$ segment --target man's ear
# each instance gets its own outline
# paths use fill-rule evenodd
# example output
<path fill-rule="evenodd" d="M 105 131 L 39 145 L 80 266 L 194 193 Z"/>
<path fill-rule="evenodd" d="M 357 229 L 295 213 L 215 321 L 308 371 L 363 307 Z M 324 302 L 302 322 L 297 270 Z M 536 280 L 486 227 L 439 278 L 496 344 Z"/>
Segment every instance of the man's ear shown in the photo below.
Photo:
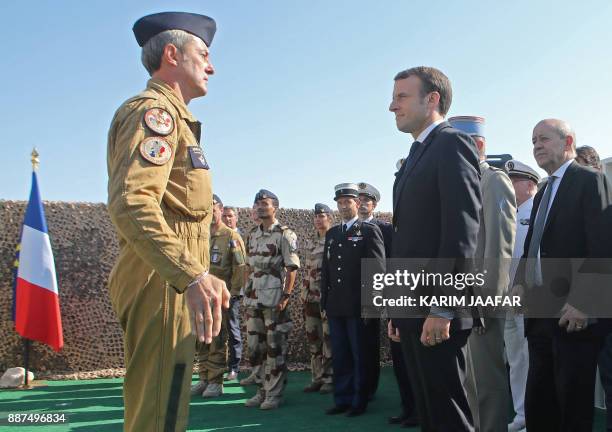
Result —
<path fill-rule="evenodd" d="M 439 111 L 440 94 L 436 91 L 432 91 L 427 97 L 427 101 L 431 106 L 437 108 Z"/>
<path fill-rule="evenodd" d="M 165 63 L 172 66 L 177 66 L 178 64 L 180 52 L 176 46 L 172 44 L 167 44 L 164 48 L 162 56 L 162 64 Z"/>

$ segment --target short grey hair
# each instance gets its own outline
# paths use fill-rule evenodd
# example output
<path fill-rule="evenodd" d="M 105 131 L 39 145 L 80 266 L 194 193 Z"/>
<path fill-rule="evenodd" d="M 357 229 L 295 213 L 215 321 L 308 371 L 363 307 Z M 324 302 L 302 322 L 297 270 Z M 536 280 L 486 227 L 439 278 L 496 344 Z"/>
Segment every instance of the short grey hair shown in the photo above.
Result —
<path fill-rule="evenodd" d="M 163 52 L 166 45 L 171 44 L 175 46 L 181 53 L 186 44 L 194 40 L 195 36 L 185 31 L 176 29 L 172 29 L 161 32 L 150 39 L 146 42 L 142 49 L 141 58 L 142 63 L 151 76 L 160 68 Z"/>
<path fill-rule="evenodd" d="M 572 146 L 575 152 L 576 146 L 576 134 L 575 132 L 568 122 L 558 119 L 546 119 L 541 121 L 547 125 L 560 136 L 560 138 L 564 139 L 569 136 L 571 136 L 573 141 Z"/>

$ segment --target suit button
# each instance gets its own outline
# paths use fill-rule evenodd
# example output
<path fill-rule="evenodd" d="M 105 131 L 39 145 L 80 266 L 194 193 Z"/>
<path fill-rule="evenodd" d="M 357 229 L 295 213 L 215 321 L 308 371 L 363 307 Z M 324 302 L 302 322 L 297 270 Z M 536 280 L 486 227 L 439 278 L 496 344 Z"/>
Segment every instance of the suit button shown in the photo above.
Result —
<path fill-rule="evenodd" d="M 339 284 L 341 281 L 341 279 L 336 280 L 338 281 Z"/>
<path fill-rule="evenodd" d="M 340 247 L 342 247 L 342 244 L 340 243 L 337 245 Z"/>
<path fill-rule="evenodd" d="M 340 271 L 341 269 L 341 267 L 338 267 L 337 270 Z"/>
<path fill-rule="evenodd" d="M 341 256 L 339 254 L 338 259 L 341 259 Z"/>

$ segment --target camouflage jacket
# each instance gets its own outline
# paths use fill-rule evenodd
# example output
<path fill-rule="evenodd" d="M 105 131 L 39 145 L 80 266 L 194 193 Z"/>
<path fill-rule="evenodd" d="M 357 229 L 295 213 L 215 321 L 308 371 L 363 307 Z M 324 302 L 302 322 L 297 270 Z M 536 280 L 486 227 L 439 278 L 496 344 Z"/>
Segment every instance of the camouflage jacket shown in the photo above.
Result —
<path fill-rule="evenodd" d="M 308 243 L 305 248 L 306 250 L 305 273 L 301 294 L 301 299 L 306 302 L 312 302 L 319 303 L 321 293 L 320 289 L 321 273 L 325 241 L 325 237 L 320 237 L 318 232 L 315 240 Z"/>
<path fill-rule="evenodd" d="M 283 291 L 287 267 L 296 269 L 300 267 L 299 258 L 297 254 L 297 237 L 292 230 L 276 222 L 265 231 L 262 225 L 251 231 L 247 240 L 247 261 L 251 271 L 249 282 L 245 290 L 244 305 L 254 307 L 261 306 L 274 307 L 279 303 Z"/>

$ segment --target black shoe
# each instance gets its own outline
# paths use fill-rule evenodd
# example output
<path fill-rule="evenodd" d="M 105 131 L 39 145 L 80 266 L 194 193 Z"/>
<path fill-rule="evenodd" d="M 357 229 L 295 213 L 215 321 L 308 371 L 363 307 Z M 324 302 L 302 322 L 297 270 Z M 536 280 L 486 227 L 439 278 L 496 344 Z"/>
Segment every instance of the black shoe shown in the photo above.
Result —
<path fill-rule="evenodd" d="M 334 415 L 343 413 L 349 410 L 351 406 L 341 405 L 335 405 L 335 406 L 326 410 L 325 413 L 327 415 Z"/>
<path fill-rule="evenodd" d="M 420 425 L 418 417 L 415 415 L 411 415 L 413 416 L 404 417 L 401 423 L 401 427 L 405 428 L 409 428 L 413 427 L 418 426 Z"/>
<path fill-rule="evenodd" d="M 309 393 L 318 392 L 321 388 L 323 385 L 323 383 L 321 382 L 313 382 L 311 383 L 303 389 L 304 394 L 305 393 Z"/>
<path fill-rule="evenodd" d="M 366 409 L 365 407 L 360 407 L 358 408 L 352 408 L 346 413 L 346 417 L 354 417 L 359 416 L 365 413 Z"/>
<path fill-rule="evenodd" d="M 388 423 L 391 424 L 400 424 L 407 418 L 403 415 L 399 415 L 401 416 L 393 416 L 388 418 Z"/>

